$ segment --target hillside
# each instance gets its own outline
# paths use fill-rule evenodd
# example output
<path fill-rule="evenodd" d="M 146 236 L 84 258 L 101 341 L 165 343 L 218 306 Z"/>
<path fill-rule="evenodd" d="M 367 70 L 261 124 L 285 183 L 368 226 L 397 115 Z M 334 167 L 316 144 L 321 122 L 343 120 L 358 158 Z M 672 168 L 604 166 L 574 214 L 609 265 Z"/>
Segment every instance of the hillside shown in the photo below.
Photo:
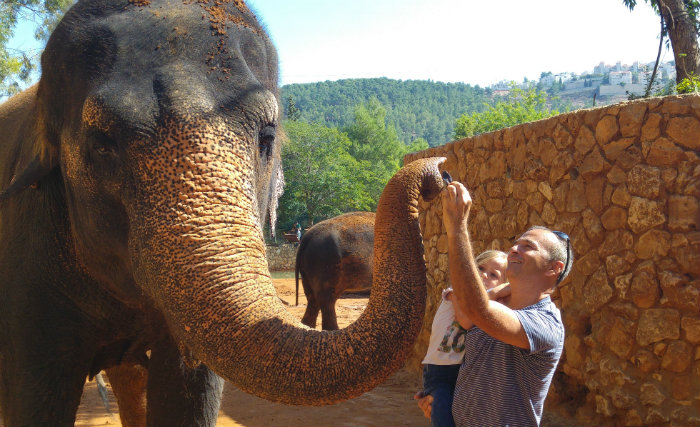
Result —
<path fill-rule="evenodd" d="M 453 140 L 455 123 L 455 119 L 465 113 L 483 110 L 484 103 L 490 102 L 491 90 L 460 83 L 446 83 L 421 80 L 396 80 L 385 78 L 372 79 L 350 79 L 302 84 L 284 85 L 281 90 L 282 100 L 286 116 L 288 112 L 288 98 L 291 96 L 303 120 L 320 123 L 330 127 L 344 127 L 353 121 L 353 110 L 356 105 L 367 102 L 371 97 L 375 97 L 383 104 L 387 111 L 387 121 L 394 126 L 401 140 L 408 143 L 418 138 L 423 138 L 433 147 Z"/>

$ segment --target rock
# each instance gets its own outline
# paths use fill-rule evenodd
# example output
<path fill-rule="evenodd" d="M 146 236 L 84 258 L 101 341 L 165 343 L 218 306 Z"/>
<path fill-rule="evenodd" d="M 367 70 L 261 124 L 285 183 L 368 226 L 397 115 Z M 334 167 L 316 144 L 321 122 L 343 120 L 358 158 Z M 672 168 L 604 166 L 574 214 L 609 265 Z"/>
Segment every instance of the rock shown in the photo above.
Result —
<path fill-rule="evenodd" d="M 640 102 L 627 104 L 624 108 L 622 108 L 619 114 L 619 125 L 621 134 L 626 137 L 635 137 L 640 135 L 640 130 L 647 108 L 646 103 Z"/>
<path fill-rule="evenodd" d="M 677 143 L 684 147 L 694 150 L 699 150 L 700 148 L 700 126 L 700 122 L 697 118 L 689 117 L 674 117 L 669 120 L 666 129 L 666 133 Z"/>
<path fill-rule="evenodd" d="M 658 359 L 651 351 L 644 349 L 639 349 L 635 355 L 632 360 L 636 367 L 643 373 L 648 374 L 655 371 L 659 368 L 660 364 Z"/>
<path fill-rule="evenodd" d="M 637 272 L 633 277 L 629 292 L 629 296 L 636 305 L 641 308 L 648 308 L 653 306 L 657 302 L 660 295 L 660 290 L 656 281 L 652 275 L 646 272 Z"/>
<path fill-rule="evenodd" d="M 612 141 L 604 146 L 603 149 L 605 154 L 605 158 L 611 161 L 615 161 L 619 156 L 622 152 L 635 142 L 635 138 L 623 138 L 616 140 Z"/>
<path fill-rule="evenodd" d="M 685 158 L 684 151 L 670 140 L 664 137 L 655 140 L 643 142 L 642 146 L 647 155 L 645 155 L 647 164 L 654 166 L 675 166 Z"/>
<path fill-rule="evenodd" d="M 679 341 L 677 340 L 670 343 L 662 359 L 661 364 L 662 368 L 673 372 L 680 373 L 685 372 L 690 364 L 692 356 L 692 350 L 689 344 L 683 341 Z"/>
<path fill-rule="evenodd" d="M 619 296 L 623 300 L 627 298 L 627 294 L 632 280 L 633 275 L 631 273 L 624 275 L 615 277 L 614 284 Z"/>
<path fill-rule="evenodd" d="M 669 306 L 688 311 L 697 311 L 698 305 L 698 300 L 700 292 L 697 288 L 689 284 L 686 278 L 675 272 L 667 271 L 662 271 L 659 275 L 660 283 L 663 293 L 663 297 L 661 301 L 662 305 Z"/>
<path fill-rule="evenodd" d="M 606 175 L 608 182 L 612 184 L 616 184 L 625 183 L 627 180 L 627 174 L 622 168 L 615 164 Z"/>
<path fill-rule="evenodd" d="M 635 255 L 641 259 L 649 259 L 661 256 L 666 256 L 670 248 L 670 244 L 671 236 L 668 232 L 656 229 L 652 229 L 640 236 L 634 248 Z"/>
<path fill-rule="evenodd" d="M 672 231 L 682 232 L 687 231 L 696 231 L 700 230 L 700 200 L 696 197 L 671 195 L 668 202 L 669 228 Z"/>
<path fill-rule="evenodd" d="M 586 208 L 587 206 L 585 194 L 585 188 L 584 184 L 582 180 L 575 180 L 570 182 L 569 190 L 568 195 L 566 199 L 566 212 L 580 212 Z"/>
<path fill-rule="evenodd" d="M 620 388 L 614 388 L 609 394 L 612 403 L 615 408 L 622 409 L 629 409 L 636 403 L 636 399 L 629 393 L 625 391 Z"/>
<path fill-rule="evenodd" d="M 604 267 L 600 267 L 588 280 L 585 285 L 583 294 L 584 304 L 588 312 L 592 312 L 598 309 L 608 302 L 613 295 L 613 291 L 608 282 Z"/>
<path fill-rule="evenodd" d="M 683 317 L 681 321 L 681 327 L 684 332 L 685 339 L 692 344 L 696 344 L 700 343 L 700 318 L 694 317 Z"/>
<path fill-rule="evenodd" d="M 678 339 L 680 335 L 680 313 L 674 309 L 655 308 L 642 311 L 636 335 L 636 339 L 639 345 L 644 346 L 666 339 Z"/>
<path fill-rule="evenodd" d="M 605 229 L 610 231 L 626 227 L 627 219 L 627 210 L 621 207 L 617 206 L 612 206 L 606 210 L 601 217 L 601 224 Z"/>
<path fill-rule="evenodd" d="M 662 126 L 662 116 L 656 113 L 652 113 L 648 115 L 646 122 L 642 125 L 640 141 L 652 141 L 657 139 L 660 135 L 661 130 Z"/>
<path fill-rule="evenodd" d="M 593 178 L 587 182 L 586 187 L 586 198 L 588 205 L 596 214 L 600 214 L 603 208 L 603 194 L 604 188 L 606 184 L 606 179 L 603 175 Z"/>
<path fill-rule="evenodd" d="M 636 165 L 628 172 L 627 183 L 627 187 L 630 194 L 651 199 L 658 197 L 661 184 L 661 176 L 659 168 L 641 165 Z"/>
<path fill-rule="evenodd" d="M 640 233 L 667 221 L 663 211 L 663 207 L 655 201 L 638 197 L 631 197 L 628 213 L 628 223 L 633 232 Z"/>
<path fill-rule="evenodd" d="M 646 406 L 659 406 L 666 398 L 663 392 L 659 389 L 657 385 L 650 383 L 644 383 L 640 388 L 640 403 Z"/>
<path fill-rule="evenodd" d="M 627 190 L 627 186 L 623 184 L 623 185 L 618 186 L 612 194 L 611 199 L 612 203 L 616 204 L 616 205 L 625 207 L 629 207 L 631 200 L 631 196 Z"/>
<path fill-rule="evenodd" d="M 590 128 L 586 126 L 582 126 L 575 140 L 574 145 L 576 152 L 582 156 L 588 153 L 592 147 L 596 144 L 595 137 L 593 133 Z"/>
<path fill-rule="evenodd" d="M 595 131 L 595 137 L 598 143 L 602 146 L 606 145 L 619 130 L 616 117 L 611 115 L 606 115 L 600 120 L 596 126 Z"/>
<path fill-rule="evenodd" d="M 691 378 L 689 375 L 680 375 L 675 377 L 672 383 L 671 390 L 671 397 L 676 400 L 685 400 L 690 399 L 692 395 L 692 391 Z"/>
<path fill-rule="evenodd" d="M 612 278 L 617 277 L 630 270 L 631 266 L 625 259 L 617 255 L 612 255 L 605 258 L 606 265 L 606 269 L 608 276 Z"/>
<path fill-rule="evenodd" d="M 598 149 L 594 147 L 591 152 L 591 153 L 587 155 L 580 166 L 579 171 L 584 180 L 588 181 L 597 175 L 610 168 L 610 164 L 605 160 Z"/>

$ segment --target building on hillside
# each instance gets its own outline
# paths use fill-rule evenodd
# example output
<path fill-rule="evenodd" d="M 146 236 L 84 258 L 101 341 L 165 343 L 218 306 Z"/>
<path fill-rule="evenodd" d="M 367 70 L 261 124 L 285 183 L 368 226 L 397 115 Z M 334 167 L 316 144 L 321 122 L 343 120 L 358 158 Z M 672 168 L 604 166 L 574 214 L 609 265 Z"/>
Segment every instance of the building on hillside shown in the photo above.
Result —
<path fill-rule="evenodd" d="M 604 62 L 600 62 L 600 64 L 594 67 L 593 72 L 594 74 L 598 74 L 605 75 L 608 70 L 608 66 L 607 68 Z"/>
<path fill-rule="evenodd" d="M 632 84 L 632 73 L 629 71 L 612 71 L 609 75 L 609 85 Z"/>

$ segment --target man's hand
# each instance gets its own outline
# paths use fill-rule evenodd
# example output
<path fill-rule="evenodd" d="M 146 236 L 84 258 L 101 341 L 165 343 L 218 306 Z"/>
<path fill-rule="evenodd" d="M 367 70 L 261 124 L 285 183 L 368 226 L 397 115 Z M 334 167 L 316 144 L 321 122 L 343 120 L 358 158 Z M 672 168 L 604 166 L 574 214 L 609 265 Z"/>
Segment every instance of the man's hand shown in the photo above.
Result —
<path fill-rule="evenodd" d="M 459 182 L 454 181 L 448 185 L 443 194 L 442 204 L 443 208 L 443 220 L 448 231 L 448 235 L 454 231 L 462 229 L 466 230 L 466 226 L 469 214 L 472 204 L 472 199 L 469 192 L 464 185 Z"/>
<path fill-rule="evenodd" d="M 414 399 L 417 400 L 417 403 L 426 418 L 431 419 L 431 414 L 433 398 L 430 394 L 426 395 L 423 391 L 419 391 L 414 395 Z"/>

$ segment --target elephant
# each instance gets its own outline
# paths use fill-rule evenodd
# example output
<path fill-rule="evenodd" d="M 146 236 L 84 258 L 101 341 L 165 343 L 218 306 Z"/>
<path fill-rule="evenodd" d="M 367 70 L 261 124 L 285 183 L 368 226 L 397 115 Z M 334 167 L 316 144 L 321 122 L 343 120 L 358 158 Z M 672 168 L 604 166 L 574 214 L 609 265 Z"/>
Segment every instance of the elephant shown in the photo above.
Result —
<path fill-rule="evenodd" d="M 418 215 L 418 199 L 433 200 L 445 187 L 439 169 L 445 158 L 420 159 L 403 167 L 387 183 L 376 210 L 373 290 L 366 309 L 354 324 L 340 331 L 316 331 L 302 324 L 279 301 L 268 270 L 263 229 L 275 209 L 281 177 L 280 122 L 277 52 L 255 16 L 241 0 L 79 0 L 56 26 L 41 56 L 42 74 L 38 83 L 0 105 L 0 406 L 5 425 L 73 426 L 86 377 L 120 368 L 147 370 L 141 389 L 128 382 L 118 393 L 138 403 L 145 392 L 147 425 L 215 425 L 224 379 L 244 391 L 269 400 L 293 405 L 325 405 L 356 397 L 378 385 L 405 362 L 423 322 L 427 276 Z"/>
<path fill-rule="evenodd" d="M 335 303 L 342 293 L 367 291 L 371 288 L 372 280 L 375 212 L 350 212 L 318 223 L 311 227 L 304 235 L 297 250 L 295 268 L 296 302 L 298 306 L 299 279 L 301 275 L 303 288 L 307 301 L 307 306 L 301 322 L 310 327 L 315 328 L 319 309 L 322 314 L 322 330 L 338 330 L 338 325 L 335 310 Z"/>

